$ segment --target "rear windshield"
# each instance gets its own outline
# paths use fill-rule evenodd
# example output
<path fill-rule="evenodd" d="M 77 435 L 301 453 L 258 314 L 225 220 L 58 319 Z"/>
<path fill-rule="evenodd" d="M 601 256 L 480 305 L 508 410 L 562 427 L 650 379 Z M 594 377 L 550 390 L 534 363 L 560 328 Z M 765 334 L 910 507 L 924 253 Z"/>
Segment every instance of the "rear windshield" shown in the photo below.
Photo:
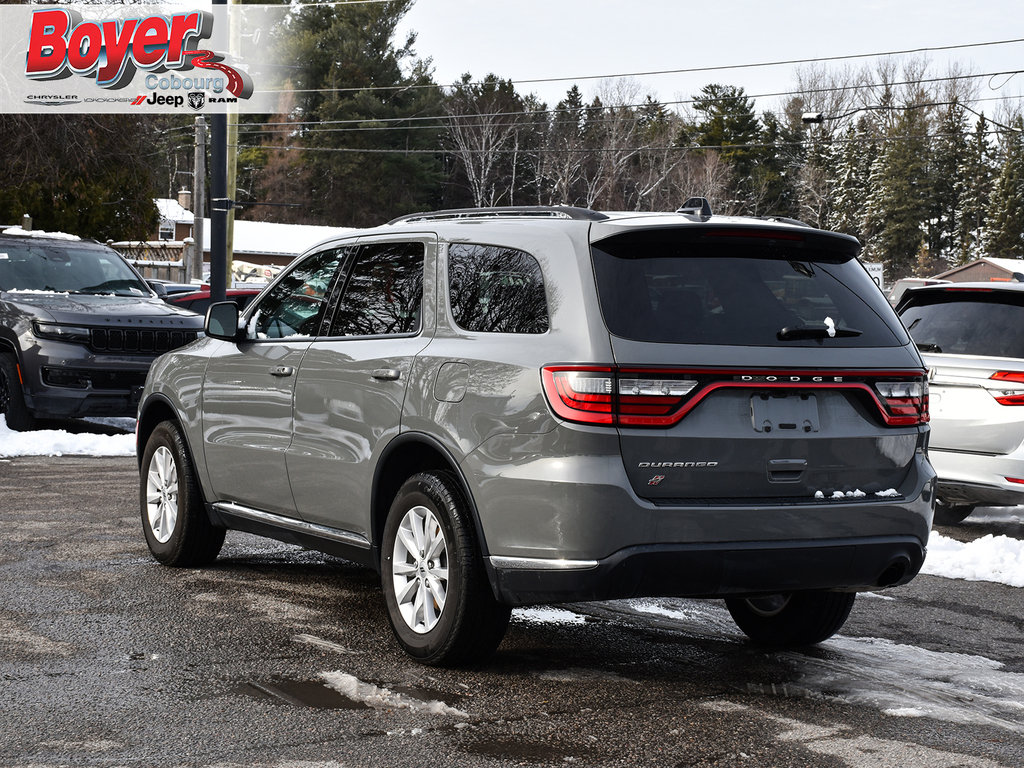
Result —
<path fill-rule="evenodd" d="M 902 311 L 901 316 L 915 342 L 922 351 L 987 356 L 1024 358 L 1024 295 L 1019 296 L 996 293 L 944 292 L 937 295 L 915 297 L 913 304 Z"/>
<path fill-rule="evenodd" d="M 840 242 L 845 251 L 808 243 L 801 234 L 789 239 L 759 238 L 760 231 L 731 234 L 727 231 L 664 230 L 616 236 L 593 244 L 592 253 L 602 309 L 611 334 L 644 342 L 757 346 L 827 346 L 850 347 L 899 346 L 909 341 L 891 307 L 857 260 L 850 245 Z"/>

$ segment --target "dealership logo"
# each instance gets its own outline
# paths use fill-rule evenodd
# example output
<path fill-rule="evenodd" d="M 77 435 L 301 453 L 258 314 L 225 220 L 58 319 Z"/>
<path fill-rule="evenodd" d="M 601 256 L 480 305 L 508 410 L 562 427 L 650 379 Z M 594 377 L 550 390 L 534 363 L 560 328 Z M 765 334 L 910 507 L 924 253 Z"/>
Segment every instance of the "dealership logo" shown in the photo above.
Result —
<path fill-rule="evenodd" d="M 132 106 L 141 106 L 145 105 L 156 106 L 168 106 L 176 108 L 181 108 L 187 104 L 192 110 L 199 111 L 207 104 L 237 103 L 237 99 L 233 97 L 221 97 L 215 96 L 209 97 L 203 92 L 192 92 L 186 96 L 161 94 L 154 92 L 148 95 L 143 94 L 131 99 L 124 99 L 123 101 L 130 102 Z"/>
<path fill-rule="evenodd" d="M 236 98 L 248 99 L 253 93 L 253 84 L 247 73 L 222 63 L 224 58 L 212 51 L 197 48 L 201 40 L 212 37 L 214 16 L 207 12 L 194 11 L 169 16 L 155 15 L 126 20 L 83 21 L 80 13 L 67 9 L 47 9 L 33 12 L 24 74 L 30 79 L 40 81 L 63 79 L 75 75 L 94 80 L 99 87 L 114 90 L 128 86 L 138 71 L 191 71 L 197 68 L 210 71 L 210 77 L 188 79 L 188 89 L 207 88 L 218 91 L 226 90 Z M 177 79 L 180 89 L 184 83 L 181 78 L 159 78 L 150 74 L 146 84 L 151 90 L 174 90 L 173 81 Z"/>

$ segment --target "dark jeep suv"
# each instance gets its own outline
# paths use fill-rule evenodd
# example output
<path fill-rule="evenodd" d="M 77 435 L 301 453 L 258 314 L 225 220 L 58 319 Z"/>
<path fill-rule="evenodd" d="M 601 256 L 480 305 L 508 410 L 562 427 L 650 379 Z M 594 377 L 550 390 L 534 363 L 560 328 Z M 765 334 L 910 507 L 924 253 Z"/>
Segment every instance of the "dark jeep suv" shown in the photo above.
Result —
<path fill-rule="evenodd" d="M 641 596 L 722 597 L 742 630 L 759 643 L 786 646 L 819 642 L 835 633 L 847 618 L 857 592 L 907 583 L 922 566 L 932 517 L 935 475 L 927 459 L 927 380 L 920 356 L 894 312 L 858 261 L 858 241 L 791 222 L 718 217 L 697 206 L 669 214 L 609 214 L 564 207 L 457 211 L 416 215 L 320 244 L 295 262 L 241 316 L 233 303 L 211 306 L 205 339 L 156 361 L 139 412 L 140 505 L 145 538 L 155 558 L 168 565 L 198 565 L 216 558 L 227 528 L 246 530 L 338 554 L 378 570 L 394 635 L 408 654 L 426 663 L 451 664 L 489 654 L 503 637 L 511 606 Z"/>
<path fill-rule="evenodd" d="M 37 418 L 72 418 L 88 416 L 134 416 L 149 366 L 156 356 L 196 339 L 202 328 L 202 317 L 162 302 L 136 271 L 114 250 L 95 242 L 40 233 L 12 234 L 10 230 L 0 233 L 0 411 L 11 430 L 32 430 Z"/>

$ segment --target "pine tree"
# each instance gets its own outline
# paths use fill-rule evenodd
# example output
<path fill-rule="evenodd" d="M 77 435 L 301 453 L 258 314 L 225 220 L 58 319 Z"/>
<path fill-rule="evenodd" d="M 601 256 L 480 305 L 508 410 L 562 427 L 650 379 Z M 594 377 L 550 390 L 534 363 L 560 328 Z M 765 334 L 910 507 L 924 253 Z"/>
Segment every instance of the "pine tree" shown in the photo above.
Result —
<path fill-rule="evenodd" d="M 832 147 L 832 172 L 828 185 L 831 207 L 826 224 L 827 228 L 863 239 L 868 189 L 875 144 L 871 123 L 862 116 L 858 121 L 849 125 Z"/>
<path fill-rule="evenodd" d="M 740 201 L 738 213 L 748 208 L 752 172 L 758 156 L 753 145 L 759 142 L 761 126 L 755 113 L 753 100 L 747 97 L 743 88 L 718 84 L 710 84 L 703 87 L 700 94 L 694 98 L 693 108 L 697 115 L 697 123 L 682 135 L 684 143 L 706 148 L 698 151 L 704 153 L 711 151 L 718 152 L 721 158 L 732 170 L 730 188 L 727 194 L 730 199 Z"/>
<path fill-rule="evenodd" d="M 798 217 L 796 180 L 798 170 L 803 161 L 802 152 L 802 127 L 785 123 L 772 113 L 767 112 L 762 115 L 762 129 L 757 143 L 761 145 L 753 150 L 754 160 L 746 190 L 751 214 Z"/>
<path fill-rule="evenodd" d="M 933 271 L 941 271 L 943 267 L 956 263 L 963 249 L 958 238 L 957 218 L 961 209 L 961 170 L 968 162 L 970 151 L 966 130 L 965 110 L 955 99 L 941 115 L 932 145 L 931 162 L 928 175 L 930 195 L 927 230 L 927 252 L 935 262 Z"/>
<path fill-rule="evenodd" d="M 300 63 L 292 78 L 299 96 L 293 112 L 299 122 L 292 143 L 314 150 L 302 153 L 301 168 L 312 208 L 304 212 L 305 221 L 352 226 L 376 225 L 398 214 L 437 207 L 443 187 L 440 144 L 441 130 L 410 130 L 394 123 L 395 118 L 441 113 L 441 91 L 434 84 L 426 65 L 413 59 L 414 35 L 397 46 L 394 40 L 398 24 L 414 0 L 395 0 L 387 3 L 360 4 L 294 5 L 289 30 L 290 59 Z"/>
<path fill-rule="evenodd" d="M 1024 119 L 1017 117 L 1002 135 L 1003 148 L 1001 169 L 992 191 L 988 216 L 986 220 L 985 253 L 987 257 L 1008 258 L 1024 258 Z"/>
<path fill-rule="evenodd" d="M 928 157 L 927 125 L 921 109 L 911 107 L 903 110 L 893 122 L 892 133 L 885 138 L 880 152 L 872 165 L 869 181 L 870 190 L 865 227 L 865 247 L 864 260 L 884 263 L 887 280 L 892 281 L 915 273 L 924 241 L 923 226 L 927 216 L 929 199 L 927 179 Z"/>
<path fill-rule="evenodd" d="M 959 202 L 955 222 L 957 251 L 953 259 L 953 265 L 961 265 L 984 256 L 983 227 L 988 206 L 994 173 L 991 145 L 988 136 L 988 123 L 983 114 L 977 122 L 968 144 L 968 153 L 956 175 L 956 185 Z"/>

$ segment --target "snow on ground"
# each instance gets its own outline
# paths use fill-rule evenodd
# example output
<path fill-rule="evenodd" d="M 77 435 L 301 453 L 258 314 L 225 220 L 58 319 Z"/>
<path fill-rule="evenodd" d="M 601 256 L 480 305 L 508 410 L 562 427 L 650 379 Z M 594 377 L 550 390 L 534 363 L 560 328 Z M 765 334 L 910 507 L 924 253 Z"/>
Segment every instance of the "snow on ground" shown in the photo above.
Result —
<path fill-rule="evenodd" d="M 946 578 L 996 582 L 1024 588 L 1024 541 L 1005 536 L 987 535 L 965 545 L 933 531 L 930 538 L 928 556 L 922 572 Z M 0 415 L 0 457 L 35 456 L 130 456 L 135 454 L 135 434 L 113 435 L 73 434 L 63 430 L 41 430 L 23 433 L 10 431 Z M 518 620 L 537 622 L 572 622 L 572 614 L 538 611 L 518 611 Z M 980 510 L 971 518 L 991 522 L 999 520 L 1020 520 L 1024 513 L 1024 507 L 1007 510 Z M 133 430 L 134 419 L 108 419 L 97 422 Z"/>
<path fill-rule="evenodd" d="M 995 536 L 990 534 L 965 544 L 943 536 L 933 531 L 929 539 L 928 554 L 922 572 L 947 578 L 977 581 L 992 581 L 1024 588 L 1024 541 L 1003 535 Z"/>
<path fill-rule="evenodd" d="M 564 609 L 547 606 L 514 609 L 511 620 L 532 623 L 573 624 L 586 624 L 586 617 Z"/>
<path fill-rule="evenodd" d="M 121 435 L 75 434 L 62 430 L 39 430 L 27 432 L 14 432 L 7 427 L 5 419 L 0 415 L 0 457 L 31 456 L 68 456 L 72 455 L 95 456 L 130 456 L 135 454 L 135 433 Z M 110 419 L 96 421 L 134 430 L 134 419 Z"/>

